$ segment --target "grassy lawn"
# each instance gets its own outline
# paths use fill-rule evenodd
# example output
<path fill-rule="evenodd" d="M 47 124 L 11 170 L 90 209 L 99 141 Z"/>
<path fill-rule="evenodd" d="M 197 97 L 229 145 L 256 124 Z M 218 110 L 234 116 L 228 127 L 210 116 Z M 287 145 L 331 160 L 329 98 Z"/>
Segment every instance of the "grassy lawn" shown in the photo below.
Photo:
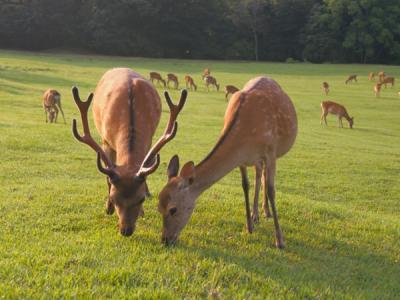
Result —
<path fill-rule="evenodd" d="M 400 296 L 400 99 L 397 87 L 382 89 L 381 98 L 376 99 L 373 93 L 373 84 L 367 80 L 368 72 L 381 70 L 400 79 L 400 68 L 392 66 L 288 64 L 208 61 L 163 60 L 0 51 L 0 228 L 0 298 L 185 298 L 243 299 L 310 298 L 394 299 Z M 157 195 L 166 182 L 166 167 L 171 155 L 178 153 L 182 163 L 192 159 L 197 163 L 211 150 L 221 130 L 226 103 L 223 92 L 207 92 L 201 82 L 201 71 L 208 66 L 222 85 L 231 84 L 241 87 L 250 79 L 259 75 L 268 75 L 275 79 L 293 100 L 298 114 L 299 126 L 298 138 L 293 149 L 279 161 L 276 182 L 278 210 L 287 248 L 282 251 L 275 249 L 273 220 L 262 219 L 251 236 L 245 229 L 245 211 L 239 170 L 235 170 L 201 196 L 191 220 L 182 233 L 177 247 L 166 248 L 160 242 L 161 219 L 157 209 Z M 117 217 L 104 214 L 104 203 L 107 190 L 104 176 L 97 171 L 94 151 L 74 140 L 71 131 L 71 120 L 80 116 L 71 96 L 71 86 L 78 85 L 83 99 L 94 89 L 102 74 L 108 69 L 121 66 L 130 67 L 147 78 L 149 71 L 175 72 L 182 81 L 185 74 L 191 74 L 199 87 L 197 92 L 190 92 L 187 103 L 179 118 L 178 135 L 161 151 L 161 166 L 148 180 L 150 190 L 156 196 L 144 202 L 145 216 L 138 220 L 135 234 L 126 239 L 117 232 Z M 345 105 L 350 115 L 355 117 L 355 129 L 338 129 L 336 117 L 328 117 L 328 128 L 319 124 L 320 102 L 325 99 L 333 100 Z M 46 124 L 41 105 L 41 95 L 49 86 L 60 91 L 67 124 Z M 169 115 L 163 98 L 163 116 L 155 138 L 161 134 Z M 345 85 L 344 81 L 350 73 L 359 74 L 359 83 Z M 328 81 L 332 89 L 328 98 L 322 92 L 322 81 Z M 180 93 L 171 91 L 176 102 Z"/>

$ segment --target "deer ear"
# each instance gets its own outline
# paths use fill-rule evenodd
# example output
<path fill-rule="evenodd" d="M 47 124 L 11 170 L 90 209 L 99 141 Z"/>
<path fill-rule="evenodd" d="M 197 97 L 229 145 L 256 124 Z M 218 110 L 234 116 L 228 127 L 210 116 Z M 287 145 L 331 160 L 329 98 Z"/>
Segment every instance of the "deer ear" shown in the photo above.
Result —
<path fill-rule="evenodd" d="M 174 155 L 171 159 L 168 166 L 167 170 L 167 174 L 169 179 L 178 175 L 179 167 L 179 159 L 178 155 Z"/>
<path fill-rule="evenodd" d="M 182 168 L 180 174 L 181 177 L 186 180 L 190 184 L 188 185 L 192 184 L 195 178 L 195 167 L 193 161 L 189 161 L 191 162 L 187 162 Z"/>

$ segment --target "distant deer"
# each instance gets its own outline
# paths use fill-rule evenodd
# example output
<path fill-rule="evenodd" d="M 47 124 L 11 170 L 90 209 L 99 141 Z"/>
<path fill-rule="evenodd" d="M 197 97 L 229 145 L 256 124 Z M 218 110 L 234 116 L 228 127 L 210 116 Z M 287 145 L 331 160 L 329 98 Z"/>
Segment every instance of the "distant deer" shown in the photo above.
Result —
<path fill-rule="evenodd" d="M 328 95 L 329 91 L 329 84 L 327 82 L 323 82 L 322 86 L 323 84 L 323 89 L 326 95 Z"/>
<path fill-rule="evenodd" d="M 380 94 L 382 83 L 377 83 L 374 87 L 375 96 L 378 97 L 380 97 Z"/>
<path fill-rule="evenodd" d="M 174 83 L 174 88 L 177 89 L 178 89 L 179 85 L 178 78 L 175 74 L 170 73 L 168 74 L 167 75 L 167 85 L 169 89 L 169 83 L 172 82 Z"/>
<path fill-rule="evenodd" d="M 209 75 L 204 78 L 205 84 L 207 88 L 208 92 L 209 91 L 209 87 L 210 85 L 215 86 L 216 90 L 219 91 L 219 89 L 220 85 L 217 82 L 215 78 L 210 75 Z"/>
<path fill-rule="evenodd" d="M 219 139 L 211 151 L 196 167 L 192 161 L 186 163 L 179 173 L 179 159 L 177 155 L 171 158 L 167 171 L 168 182 L 159 194 L 159 210 L 163 218 L 162 241 L 167 244 L 174 243 L 192 215 L 198 197 L 215 183 L 234 169 L 240 167 L 246 208 L 247 226 L 248 231 L 252 233 L 253 225 L 251 221 L 258 219 L 258 196 L 261 183 L 263 177 L 264 195 L 263 203 L 264 211 L 268 215 L 268 199 L 271 206 L 275 228 L 277 248 L 284 248 L 284 240 L 278 220 L 277 210 L 275 204 L 275 185 L 276 163 L 277 159 L 289 151 L 294 143 L 297 133 L 297 119 L 295 109 L 289 97 L 274 80 L 266 77 L 258 77 L 249 81 L 242 90 L 235 93 L 232 97 L 225 112 L 224 125 Z M 256 166 L 256 180 L 253 213 L 253 220 L 250 214 L 249 191 L 249 185 L 246 166 Z"/>
<path fill-rule="evenodd" d="M 228 99 L 228 95 L 230 94 L 234 95 L 233 94 L 236 92 L 240 90 L 236 87 L 232 85 L 226 85 L 225 88 L 225 97 L 227 101 Z"/>
<path fill-rule="evenodd" d="M 321 125 L 323 120 L 325 121 L 325 125 L 327 125 L 326 116 L 330 113 L 336 115 L 338 118 L 339 128 L 343 128 L 342 118 L 344 117 L 349 123 L 349 127 L 353 129 L 354 119 L 354 118 L 349 116 L 344 106 L 341 105 L 332 101 L 323 101 L 322 103 L 321 101 L 321 106 L 322 112 L 320 121 Z"/>
<path fill-rule="evenodd" d="M 382 82 L 385 76 L 386 76 L 384 71 L 380 71 L 378 74 L 379 81 Z"/>
<path fill-rule="evenodd" d="M 392 84 L 391 85 L 391 87 L 393 87 L 395 83 L 395 78 L 390 76 L 385 76 L 381 82 L 381 83 L 385 85 L 385 89 L 386 88 L 388 83 Z"/>
<path fill-rule="evenodd" d="M 202 79 L 205 80 L 203 79 L 211 74 L 211 73 L 209 68 L 205 68 L 203 71 Z"/>
<path fill-rule="evenodd" d="M 357 84 L 357 75 L 353 74 L 354 75 L 349 75 L 346 81 L 345 80 L 346 85 L 348 82 L 353 82 L 354 80 Z"/>
<path fill-rule="evenodd" d="M 50 119 L 51 124 L 54 120 L 55 124 L 57 122 L 58 112 L 60 111 L 62 115 L 64 121 L 64 125 L 66 123 L 64 115 L 61 104 L 61 96 L 59 92 L 53 89 L 49 89 L 44 93 L 43 98 L 43 107 L 45 112 L 46 122 L 47 124 L 48 120 L 48 114 Z"/>
<path fill-rule="evenodd" d="M 160 161 L 159 150 L 174 137 L 177 130 L 177 124 L 176 119 L 186 100 L 187 92 L 183 91 L 178 105 L 173 104 L 167 92 L 164 93 L 170 110 L 170 115 L 168 123 L 162 136 L 150 150 L 152 139 L 159 122 L 161 114 L 161 103 L 160 98 L 154 86 L 136 72 L 126 68 L 117 68 L 108 71 L 103 75 L 96 87 L 95 94 L 91 93 L 85 103 L 80 99 L 78 90 L 75 86 L 72 91 L 75 102 L 80 111 L 84 134 L 82 137 L 78 132 L 76 119 L 73 120 L 73 133 L 76 139 L 92 148 L 97 154 L 97 167 L 100 172 L 107 175 L 108 195 L 106 206 L 106 213 L 111 214 L 116 210 L 119 220 L 119 231 L 124 236 L 130 236 L 134 231 L 137 218 L 142 211 L 142 205 L 146 196 L 146 178 L 158 168 Z M 102 147 L 92 138 L 89 127 L 87 113 L 93 99 L 93 116 L 96 127 L 102 140 Z"/>
<path fill-rule="evenodd" d="M 375 79 L 375 77 L 376 73 L 372 72 L 370 72 L 368 78 L 369 81 L 371 81 Z"/>
<path fill-rule="evenodd" d="M 187 75 L 185 75 L 184 79 L 186 84 L 186 88 L 188 88 L 190 87 L 191 90 L 195 89 L 193 90 L 197 91 L 197 86 L 194 82 L 193 78 L 191 76 Z"/>
<path fill-rule="evenodd" d="M 166 85 L 166 81 L 162 78 L 160 74 L 156 72 L 150 72 L 150 79 L 154 85 L 154 80 L 157 80 L 158 83 L 162 82 L 162 83 L 165 89 Z"/>

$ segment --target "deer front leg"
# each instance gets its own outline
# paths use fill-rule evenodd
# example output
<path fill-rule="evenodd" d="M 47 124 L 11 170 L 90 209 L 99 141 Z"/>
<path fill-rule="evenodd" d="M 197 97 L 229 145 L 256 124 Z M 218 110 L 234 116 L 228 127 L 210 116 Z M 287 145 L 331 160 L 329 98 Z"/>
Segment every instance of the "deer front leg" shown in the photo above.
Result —
<path fill-rule="evenodd" d="M 252 233 L 253 229 L 251 216 L 250 212 L 249 193 L 249 184 L 246 167 L 242 166 L 240 168 L 242 179 L 242 187 L 244 192 L 245 200 L 246 215 L 247 227 L 247 231 L 250 233 Z"/>
<path fill-rule="evenodd" d="M 54 104 L 53 110 L 54 108 L 55 114 L 54 123 L 57 123 L 57 119 L 59 110 L 58 110 L 56 106 Z"/>
<path fill-rule="evenodd" d="M 259 220 L 258 202 L 260 189 L 261 184 L 262 168 L 262 162 L 261 164 L 257 164 L 255 167 L 255 189 L 253 206 L 252 219 L 253 223 L 257 223 Z"/>
<path fill-rule="evenodd" d="M 115 209 L 114 205 L 111 200 L 110 198 L 110 194 L 111 184 L 109 179 L 107 176 L 108 194 L 105 207 L 106 212 L 108 215 L 112 215 L 114 213 Z M 116 159 L 116 153 L 104 140 L 102 146 L 102 147 L 107 156 L 108 156 L 113 163 L 115 163 Z"/>

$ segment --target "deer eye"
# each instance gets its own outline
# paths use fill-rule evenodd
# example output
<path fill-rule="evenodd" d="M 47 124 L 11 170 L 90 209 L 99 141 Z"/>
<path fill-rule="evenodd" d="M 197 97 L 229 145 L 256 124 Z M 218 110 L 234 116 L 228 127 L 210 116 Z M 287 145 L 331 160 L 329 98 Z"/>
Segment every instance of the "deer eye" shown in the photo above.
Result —
<path fill-rule="evenodd" d="M 169 212 L 172 217 L 177 211 L 177 208 L 175 207 L 174 207 L 170 209 Z"/>

